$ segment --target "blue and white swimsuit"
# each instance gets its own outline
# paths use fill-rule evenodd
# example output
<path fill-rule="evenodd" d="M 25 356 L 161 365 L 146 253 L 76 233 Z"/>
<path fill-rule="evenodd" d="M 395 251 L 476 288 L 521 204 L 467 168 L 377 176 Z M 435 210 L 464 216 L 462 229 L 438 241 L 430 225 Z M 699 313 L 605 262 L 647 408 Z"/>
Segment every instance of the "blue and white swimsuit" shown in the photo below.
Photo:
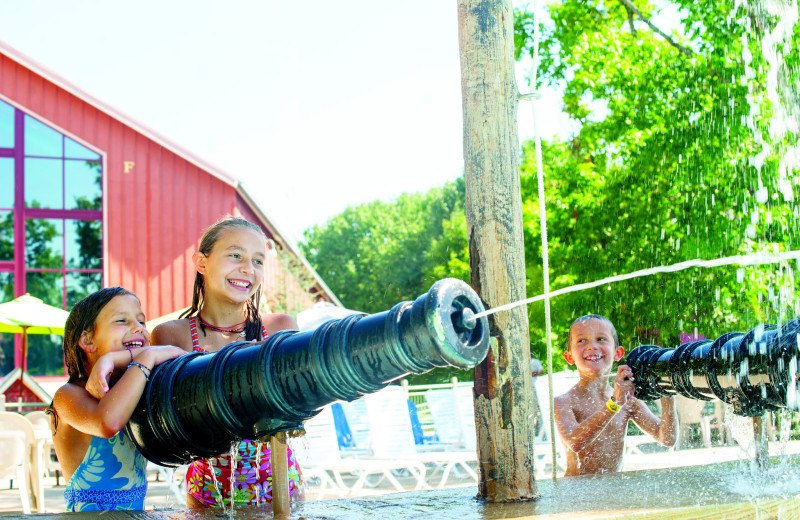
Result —
<path fill-rule="evenodd" d="M 82 462 L 68 482 L 64 493 L 67 512 L 115 510 L 142 510 L 147 489 L 146 470 L 147 461 L 136 448 L 133 442 L 121 431 L 111 438 L 93 437 Z"/>

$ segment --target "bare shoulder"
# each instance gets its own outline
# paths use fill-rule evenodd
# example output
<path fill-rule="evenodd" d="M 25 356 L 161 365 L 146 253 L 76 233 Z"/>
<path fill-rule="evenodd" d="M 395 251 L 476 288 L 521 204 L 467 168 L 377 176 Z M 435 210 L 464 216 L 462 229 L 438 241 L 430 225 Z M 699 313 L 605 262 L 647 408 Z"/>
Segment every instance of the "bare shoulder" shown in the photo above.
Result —
<path fill-rule="evenodd" d="M 554 412 L 561 414 L 569 413 L 571 416 L 578 417 L 583 415 L 586 411 L 587 401 L 588 403 L 587 395 L 576 385 L 563 394 L 554 398 Z"/>
<path fill-rule="evenodd" d="M 67 382 L 57 389 L 53 397 L 53 406 L 56 407 L 66 399 L 70 399 L 84 391 L 85 393 L 85 388 L 80 385 L 71 382 Z"/>
<path fill-rule="evenodd" d="M 151 334 L 151 345 L 172 345 L 177 346 L 185 350 L 191 350 L 191 337 L 189 324 L 189 320 L 185 319 L 172 320 L 162 323 L 155 327 Z"/>
<path fill-rule="evenodd" d="M 295 319 L 291 315 L 280 313 L 272 313 L 268 314 L 262 314 L 261 317 L 262 323 L 266 331 L 270 335 L 283 330 L 298 330 L 298 325 Z"/>
<path fill-rule="evenodd" d="M 53 397 L 53 409 L 61 416 L 69 418 L 77 411 L 81 411 L 86 409 L 97 402 L 86 390 L 83 384 L 68 382 L 57 389 Z"/>
<path fill-rule="evenodd" d="M 555 397 L 553 401 L 554 406 L 554 410 L 562 410 L 569 409 L 572 407 L 572 403 L 576 400 L 574 394 L 573 396 L 574 388 L 565 393 Z"/>

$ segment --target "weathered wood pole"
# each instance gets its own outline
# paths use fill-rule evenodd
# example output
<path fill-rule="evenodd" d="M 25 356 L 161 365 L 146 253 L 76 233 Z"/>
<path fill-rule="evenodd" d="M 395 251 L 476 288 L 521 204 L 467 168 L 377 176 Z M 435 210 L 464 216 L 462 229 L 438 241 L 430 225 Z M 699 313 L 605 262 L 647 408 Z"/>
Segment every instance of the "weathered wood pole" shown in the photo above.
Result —
<path fill-rule="evenodd" d="M 513 13 L 511 0 L 458 0 L 459 35 L 462 79 L 466 200 L 466 216 L 469 247 L 471 284 L 488 308 L 524 299 L 526 294 L 517 126 L 518 91 L 515 80 Z M 480 477 L 478 498 L 491 502 L 505 502 L 534 499 L 538 497 L 534 474 L 533 410 L 528 321 L 525 305 L 490 316 L 493 334 L 497 339 L 485 360 L 475 368 L 475 409 Z"/>
<path fill-rule="evenodd" d="M 270 438 L 270 462 L 272 470 L 272 497 L 273 513 L 275 517 L 284 516 L 290 514 L 290 503 L 288 469 L 288 457 L 286 437 L 286 432 L 281 432 L 274 435 Z"/>

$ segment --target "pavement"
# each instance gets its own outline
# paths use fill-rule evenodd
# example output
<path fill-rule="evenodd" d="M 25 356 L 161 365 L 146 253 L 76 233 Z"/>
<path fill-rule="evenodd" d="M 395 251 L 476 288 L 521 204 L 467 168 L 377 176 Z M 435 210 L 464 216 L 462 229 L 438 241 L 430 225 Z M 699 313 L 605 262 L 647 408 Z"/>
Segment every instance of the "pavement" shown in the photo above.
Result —
<path fill-rule="evenodd" d="M 145 501 L 145 510 L 172 509 L 181 509 L 185 507 L 185 496 L 168 485 L 161 476 L 152 471 L 148 476 L 148 489 Z M 65 481 L 61 477 L 57 486 L 55 476 L 49 476 L 44 479 L 45 513 L 65 513 L 64 493 Z M 19 487 L 7 479 L 0 479 L 0 516 L 4 515 L 19 514 L 23 512 Z M 386 479 L 367 481 L 364 488 L 350 498 L 376 496 L 398 492 Z M 343 498 L 332 490 L 320 492 L 319 483 L 313 479 L 307 479 L 305 491 L 305 500 L 322 500 Z M 456 472 L 449 477 L 444 489 L 449 489 L 476 485 L 474 480 Z M 412 476 L 400 472 L 394 476 L 408 491 L 412 490 L 416 481 Z M 345 484 L 351 485 L 357 478 L 345 476 Z M 36 510 L 31 504 L 31 512 L 36 514 Z"/>
<path fill-rule="evenodd" d="M 713 446 L 708 448 L 662 451 L 634 455 L 628 454 L 625 459 L 625 471 L 633 471 L 645 469 L 662 469 L 688 466 L 705 465 L 727 461 L 744 459 L 747 455 L 737 446 Z M 160 475 L 152 471 L 148 478 L 149 482 L 145 505 L 145 510 L 180 509 L 186 507 L 182 493 L 173 491 Z M 0 479 L 0 515 L 13 515 L 22 513 L 21 499 L 18 487 L 6 479 Z M 45 513 L 64 513 L 64 502 L 63 495 L 65 481 L 61 478 L 58 486 L 54 476 L 45 478 Z M 387 495 L 398 492 L 385 478 L 380 481 L 368 482 L 364 488 L 351 498 Z M 312 479 L 308 479 L 306 489 L 306 500 L 311 501 L 343 498 L 329 491 L 320 493 L 319 483 Z M 788 443 L 770 442 L 770 454 L 774 456 L 780 454 L 793 455 L 800 454 L 800 441 L 789 441 Z M 449 477 L 444 489 L 476 487 L 475 481 L 463 474 L 454 473 Z M 410 491 L 415 481 L 411 476 L 397 473 L 395 478 Z M 353 483 L 346 478 L 346 484 Z"/>

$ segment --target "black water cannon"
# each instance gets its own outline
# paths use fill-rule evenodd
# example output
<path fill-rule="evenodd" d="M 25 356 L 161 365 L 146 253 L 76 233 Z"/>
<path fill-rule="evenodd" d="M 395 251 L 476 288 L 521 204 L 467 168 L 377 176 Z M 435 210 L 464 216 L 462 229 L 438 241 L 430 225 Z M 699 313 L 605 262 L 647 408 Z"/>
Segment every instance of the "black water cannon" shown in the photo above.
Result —
<path fill-rule="evenodd" d="M 693 341 L 672 349 L 648 345 L 638 346 L 629 353 L 625 361 L 634 373 L 635 396 L 644 400 L 652 400 L 671 395 L 679 394 L 692 399 L 707 400 L 718 398 L 732 406 L 733 413 L 743 416 L 759 416 L 768 411 L 786 408 L 795 411 L 800 410 L 800 393 L 798 389 L 798 361 L 800 357 L 800 318 L 781 325 L 760 325 L 745 333 L 731 332 L 712 340 Z"/>
<path fill-rule="evenodd" d="M 161 465 L 178 465 L 195 459 L 212 457 L 228 451 L 232 443 L 244 439 L 263 439 L 278 432 L 302 429 L 302 423 L 317 414 L 322 407 L 338 400 L 351 401 L 384 388 L 391 382 L 408 374 L 422 374 L 436 367 L 471 368 L 484 359 L 489 349 L 489 328 L 487 318 L 474 319 L 473 315 L 484 311 L 480 298 L 466 283 L 455 279 L 443 279 L 414 301 L 401 302 L 387 311 L 371 315 L 358 314 L 327 322 L 311 332 L 282 331 L 260 343 L 236 342 L 213 354 L 194 352 L 166 362 L 155 368 L 126 430 L 142 454 L 151 461 Z"/>

